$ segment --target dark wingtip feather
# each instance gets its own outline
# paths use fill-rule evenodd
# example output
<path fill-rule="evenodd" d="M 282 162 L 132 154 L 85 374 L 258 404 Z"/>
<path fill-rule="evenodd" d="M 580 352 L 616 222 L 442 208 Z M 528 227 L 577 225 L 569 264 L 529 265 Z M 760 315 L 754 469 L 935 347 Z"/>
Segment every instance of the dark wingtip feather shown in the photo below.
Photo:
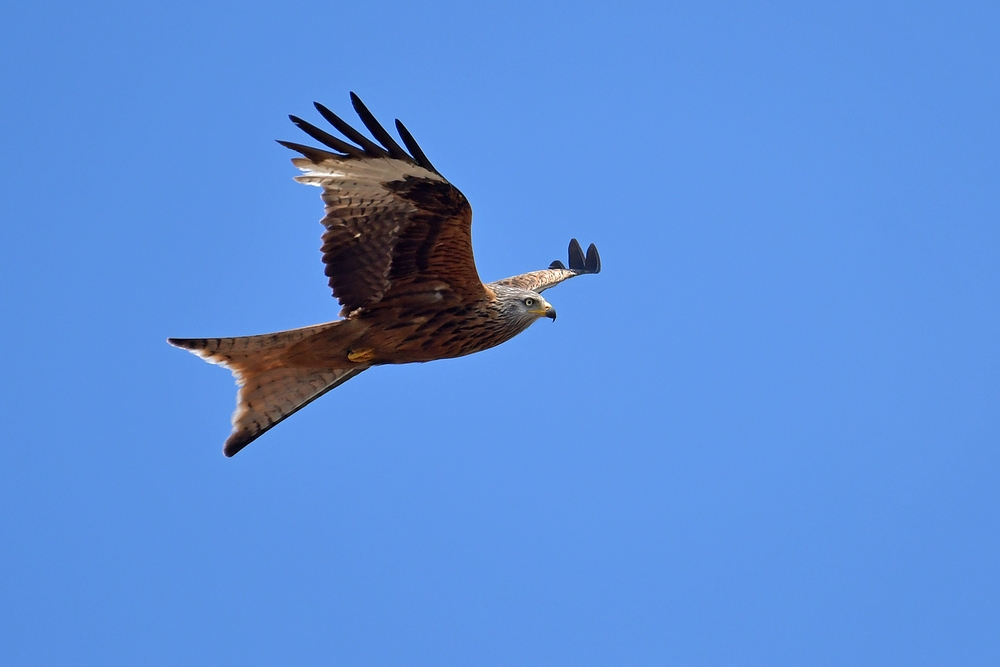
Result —
<path fill-rule="evenodd" d="M 364 157 L 364 151 L 332 135 L 304 120 L 294 115 L 289 115 L 289 119 L 298 127 L 314 139 L 335 150 L 353 157 Z"/>
<path fill-rule="evenodd" d="M 393 158 L 413 162 L 413 158 L 402 149 L 384 128 L 356 94 L 352 91 L 350 94 L 354 109 L 374 138 L 379 141 Z"/>
<path fill-rule="evenodd" d="M 298 152 L 315 163 L 319 163 L 327 159 L 335 158 L 343 158 L 343 156 L 316 148 L 282 140 L 276 140 L 276 142 L 285 147 Z"/>
<path fill-rule="evenodd" d="M 585 255 L 580 244 L 576 238 L 570 240 L 568 252 L 569 260 L 569 269 L 578 275 L 583 274 L 595 274 L 600 272 L 601 268 L 601 264 L 600 257 L 595 244 L 590 244 Z M 567 268 L 561 261 L 557 260 L 550 265 L 549 269 L 561 269 L 565 270 Z"/>
<path fill-rule="evenodd" d="M 570 270 L 581 272 L 586 271 L 586 265 L 583 251 L 577 239 L 573 238 L 570 242 L 568 251 L 569 257 L 569 266 Z"/>
<path fill-rule="evenodd" d="M 319 102 L 314 102 L 314 106 L 323 118 L 350 141 L 355 142 L 355 146 L 336 137 L 294 115 L 289 116 L 293 123 L 316 140 L 333 149 L 351 157 L 387 157 L 401 160 L 418 165 L 435 173 L 439 173 L 423 152 L 411 134 L 400 121 L 396 119 L 396 127 L 409 153 L 396 142 L 363 103 L 358 95 L 351 90 L 350 97 L 354 108 L 363 123 L 375 139 L 375 142 L 346 122 Z M 303 152 L 299 147 L 293 147 L 287 142 L 279 142 L 313 159 L 313 156 Z"/>
<path fill-rule="evenodd" d="M 319 102 L 314 102 L 314 105 L 318 112 L 336 129 L 346 137 L 360 146 L 364 151 L 372 156 L 379 157 L 390 156 L 386 150 L 354 128 Z"/>
<path fill-rule="evenodd" d="M 592 243 L 588 248 L 585 260 L 585 267 L 588 273 L 591 273 L 595 274 L 601 272 L 601 260 L 596 245 Z"/>
<path fill-rule="evenodd" d="M 421 149 L 411 134 L 399 119 L 395 119 L 395 123 L 397 130 L 405 145 L 419 165 L 433 172 L 438 173 Z"/>

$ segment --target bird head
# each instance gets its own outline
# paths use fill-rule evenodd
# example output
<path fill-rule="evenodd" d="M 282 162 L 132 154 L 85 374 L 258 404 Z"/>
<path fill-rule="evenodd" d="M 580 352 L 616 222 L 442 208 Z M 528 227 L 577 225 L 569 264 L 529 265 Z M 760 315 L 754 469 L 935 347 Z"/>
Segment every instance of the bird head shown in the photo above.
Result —
<path fill-rule="evenodd" d="M 533 318 L 547 317 L 555 321 L 556 317 L 556 311 L 545 299 L 535 292 L 524 290 L 519 300 L 519 307 L 523 307 L 526 314 L 535 317 Z"/>
<path fill-rule="evenodd" d="M 507 319 L 525 327 L 543 316 L 556 320 L 556 311 L 544 298 L 534 291 L 507 286 L 495 285 L 494 290 L 500 307 Z"/>

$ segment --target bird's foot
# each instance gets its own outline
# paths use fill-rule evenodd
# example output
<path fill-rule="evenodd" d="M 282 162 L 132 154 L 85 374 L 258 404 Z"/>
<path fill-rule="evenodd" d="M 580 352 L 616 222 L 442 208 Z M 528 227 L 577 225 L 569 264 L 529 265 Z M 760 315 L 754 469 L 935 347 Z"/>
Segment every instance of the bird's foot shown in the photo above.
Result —
<path fill-rule="evenodd" d="M 374 359 L 375 353 L 373 349 L 369 348 L 364 348 L 357 350 L 352 350 L 348 351 L 348 358 L 351 362 L 358 363 L 363 363 Z"/>

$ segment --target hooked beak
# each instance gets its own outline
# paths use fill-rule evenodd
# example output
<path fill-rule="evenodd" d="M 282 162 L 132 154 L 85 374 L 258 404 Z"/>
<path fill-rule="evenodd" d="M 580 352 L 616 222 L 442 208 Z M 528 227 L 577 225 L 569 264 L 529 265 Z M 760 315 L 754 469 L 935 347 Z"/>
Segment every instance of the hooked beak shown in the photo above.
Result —
<path fill-rule="evenodd" d="M 531 310 L 530 312 L 539 316 L 547 317 L 555 321 L 556 319 L 556 312 L 554 308 L 550 305 L 546 304 L 544 309 Z"/>

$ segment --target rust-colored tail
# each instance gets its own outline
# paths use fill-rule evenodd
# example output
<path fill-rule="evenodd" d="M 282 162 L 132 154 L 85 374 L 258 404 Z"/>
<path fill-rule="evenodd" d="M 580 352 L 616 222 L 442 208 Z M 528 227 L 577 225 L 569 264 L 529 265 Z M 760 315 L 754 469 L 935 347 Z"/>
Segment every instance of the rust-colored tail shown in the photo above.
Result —
<path fill-rule="evenodd" d="M 224 444 L 224 455 L 231 457 L 269 429 L 322 395 L 362 372 L 366 368 L 310 368 L 287 364 L 284 353 L 300 341 L 338 326 L 340 321 L 326 324 L 269 334 L 243 337 L 199 339 L 167 339 L 171 345 L 188 350 L 209 362 L 223 366 L 232 372 L 238 385 L 237 405 L 232 417 L 233 431 Z"/>

